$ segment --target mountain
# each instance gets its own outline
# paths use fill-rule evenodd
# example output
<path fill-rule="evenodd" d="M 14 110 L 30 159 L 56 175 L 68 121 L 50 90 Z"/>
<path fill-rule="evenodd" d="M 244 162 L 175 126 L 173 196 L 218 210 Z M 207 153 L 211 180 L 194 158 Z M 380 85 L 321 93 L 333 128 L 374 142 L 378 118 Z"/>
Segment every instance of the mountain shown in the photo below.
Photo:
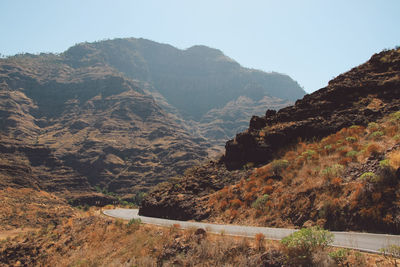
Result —
<path fill-rule="evenodd" d="M 99 65 L 107 65 L 112 67 L 130 78 L 146 83 L 148 91 L 161 103 L 164 109 L 177 116 L 184 127 L 193 134 L 207 139 L 214 144 L 221 145 L 229 138 L 233 137 L 237 133 L 238 127 L 236 121 L 241 120 L 239 128 L 248 127 L 242 114 L 261 115 L 259 105 L 266 104 L 271 108 L 281 108 L 304 96 L 305 92 L 297 83 L 288 76 L 277 73 L 267 73 L 257 70 L 245 68 L 230 58 L 226 56 L 219 50 L 199 45 L 183 50 L 167 45 L 143 39 L 128 38 L 130 39 L 118 39 L 93 43 L 83 43 L 72 47 L 62 54 L 68 64 L 75 67 Z M 222 119 L 219 113 L 225 112 L 230 106 L 232 102 L 239 102 L 243 104 L 236 107 L 235 114 L 226 120 Z M 222 120 L 222 125 L 218 128 L 217 132 L 209 130 L 209 123 L 220 124 Z M 244 97 L 249 98 L 250 102 L 244 103 L 240 99 Z"/>
<path fill-rule="evenodd" d="M 329 82 L 328 86 L 306 96 L 293 105 L 277 111 L 267 110 L 265 116 L 251 118 L 250 127 L 225 144 L 225 153 L 218 162 L 209 163 L 195 168 L 180 179 L 173 180 L 169 184 L 157 187 L 143 200 L 140 214 L 158 217 L 174 218 L 187 220 L 191 219 L 281 227 L 303 227 L 318 225 L 331 230 L 350 230 L 391 233 L 398 234 L 400 213 L 397 202 L 400 183 L 400 49 L 393 49 L 373 55 L 369 61 L 341 75 Z"/>
<path fill-rule="evenodd" d="M 220 141 L 232 136 L 248 124 L 244 118 L 259 113 L 267 107 L 276 108 L 286 106 L 298 96 L 302 96 L 305 92 L 288 76 L 243 68 L 220 51 L 203 46 L 195 46 L 186 50 L 180 50 L 169 45 L 161 44 L 147 40 L 130 38 L 78 44 L 60 54 L 21 54 L 0 60 L 0 187 L 31 187 L 68 196 L 74 203 L 105 204 L 116 200 L 100 193 L 114 192 L 131 199 L 137 193 L 172 177 L 183 174 L 184 170 L 199 163 L 219 150 Z"/>
<path fill-rule="evenodd" d="M 133 81 L 125 78 L 106 66 L 94 66 L 73 68 L 65 64 L 59 56 L 49 55 L 21 56 L 2 60 L 0 66 L 1 96 L 0 100 L 1 118 L 0 144 L 1 156 L 1 186 L 35 187 L 52 192 L 89 192 L 95 186 L 114 192 L 129 193 L 141 190 L 177 174 L 206 156 L 206 141 L 192 137 L 162 110 L 151 96 L 147 94 Z"/>

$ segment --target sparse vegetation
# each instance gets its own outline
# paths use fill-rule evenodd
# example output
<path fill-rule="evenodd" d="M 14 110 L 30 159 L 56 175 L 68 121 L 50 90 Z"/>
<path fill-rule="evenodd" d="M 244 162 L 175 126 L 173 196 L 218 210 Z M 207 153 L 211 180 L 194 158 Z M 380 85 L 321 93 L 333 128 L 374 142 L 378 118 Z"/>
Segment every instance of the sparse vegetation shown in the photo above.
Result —
<path fill-rule="evenodd" d="M 400 150 L 398 146 L 398 141 L 394 137 L 400 134 L 400 123 L 397 112 L 365 127 L 358 125 L 343 129 L 318 141 L 308 142 L 300 142 L 292 149 L 270 163 L 263 166 L 258 166 L 249 178 L 241 180 L 238 184 L 227 187 L 211 196 L 210 202 L 219 203 L 221 208 L 215 208 L 211 221 L 224 222 L 249 222 L 257 225 L 278 227 L 319 225 L 332 230 L 344 230 L 348 227 L 355 230 L 378 231 L 387 231 L 393 233 L 400 233 L 400 228 L 394 219 L 397 193 L 400 186 L 396 177 L 396 172 L 400 166 Z M 225 205 L 233 202 L 246 204 Z M 379 139 L 370 137 L 379 135 Z M 264 198 L 265 194 L 269 196 Z"/>
<path fill-rule="evenodd" d="M 271 164 L 272 172 L 276 175 L 278 175 L 289 166 L 289 164 L 288 160 L 283 159 L 281 160 L 275 160 L 271 162 Z"/>
<path fill-rule="evenodd" d="M 267 202 L 269 198 L 269 195 L 268 194 L 264 194 L 264 195 L 258 198 L 257 199 L 257 200 L 253 202 L 251 206 L 256 209 L 261 210 L 265 209 L 265 205 Z"/>
<path fill-rule="evenodd" d="M 361 175 L 359 179 L 363 181 L 375 183 L 376 182 L 378 182 L 379 178 L 375 173 L 371 172 L 366 172 Z"/>
<path fill-rule="evenodd" d="M 304 228 L 294 233 L 289 236 L 282 239 L 281 243 L 284 245 L 288 252 L 289 258 L 289 262 L 294 265 L 301 266 L 308 266 L 312 265 L 313 261 L 312 254 L 321 251 L 325 250 L 333 241 L 333 235 L 327 231 L 316 227 L 310 228 Z"/>

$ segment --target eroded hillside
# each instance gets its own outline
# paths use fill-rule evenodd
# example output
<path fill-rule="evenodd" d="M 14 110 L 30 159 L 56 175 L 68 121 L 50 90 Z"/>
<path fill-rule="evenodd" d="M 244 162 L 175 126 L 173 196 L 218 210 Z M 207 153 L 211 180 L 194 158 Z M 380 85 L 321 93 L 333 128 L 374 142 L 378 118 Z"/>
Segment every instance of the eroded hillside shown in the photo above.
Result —
<path fill-rule="evenodd" d="M 130 193 L 140 190 L 183 172 L 187 167 L 197 163 L 207 155 L 205 140 L 193 138 L 162 110 L 150 95 L 146 94 L 136 83 L 117 74 L 105 66 L 94 66 L 79 68 L 73 68 L 63 63 L 58 56 L 45 55 L 43 56 L 24 56 L 5 59 L 0 62 L 0 73 L 1 143 L 1 186 L 31 187 L 64 194 L 88 192 L 95 186 L 119 193 Z"/>
<path fill-rule="evenodd" d="M 102 204 L 113 202 L 111 198 L 94 194 L 94 189 L 103 192 L 114 192 L 132 200 L 135 194 L 172 177 L 183 174 L 184 170 L 199 163 L 209 156 L 214 156 L 221 151 L 221 142 L 247 127 L 247 117 L 261 112 L 266 107 L 277 109 L 288 105 L 297 97 L 305 93 L 290 77 L 276 73 L 268 73 L 244 68 L 218 50 L 199 45 L 185 50 L 143 39 L 130 38 L 78 44 L 60 54 L 21 54 L 0 60 L 0 186 L 28 187 L 55 192 L 75 198 L 77 203 Z"/>
<path fill-rule="evenodd" d="M 232 138 L 238 131 L 248 127 L 248 116 L 263 114 L 266 108 L 279 109 L 288 105 L 305 95 L 304 90 L 293 80 L 289 76 L 273 72 L 269 73 L 253 69 L 244 68 L 238 63 L 224 54 L 220 50 L 199 45 L 183 50 L 178 49 L 172 46 L 143 39 L 127 38 L 91 43 L 84 43 L 71 47 L 62 55 L 66 63 L 74 67 L 104 65 L 110 66 L 130 78 L 143 82 L 149 93 L 154 96 L 159 104 L 175 117 L 176 121 L 194 135 L 208 139 L 214 145 L 223 146 L 227 139 Z M 236 103 L 234 111 L 231 107 L 232 102 Z"/>

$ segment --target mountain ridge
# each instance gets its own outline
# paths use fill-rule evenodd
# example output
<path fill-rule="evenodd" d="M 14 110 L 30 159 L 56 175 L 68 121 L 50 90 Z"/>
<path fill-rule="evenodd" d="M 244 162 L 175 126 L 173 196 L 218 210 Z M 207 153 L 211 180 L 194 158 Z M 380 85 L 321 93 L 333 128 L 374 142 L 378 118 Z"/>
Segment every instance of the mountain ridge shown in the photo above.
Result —
<path fill-rule="evenodd" d="M 242 119 L 265 105 L 276 108 L 287 105 L 291 102 L 265 94 L 270 85 L 250 83 L 252 78 L 245 72 L 256 72 L 263 77 L 271 77 L 261 72 L 244 70 L 243 87 L 236 85 L 231 91 L 230 84 L 224 81 L 224 77 L 234 77 L 232 69 L 242 71 L 242 67 L 219 50 L 201 46 L 194 46 L 185 50 L 147 40 L 130 38 L 79 44 L 60 54 L 18 55 L 0 60 L 0 146 L 2 154 L 0 170 L 3 178 L 0 186 L 4 187 L 11 183 L 17 186 L 29 186 L 83 199 L 91 198 L 86 194 L 94 194 L 90 203 L 99 202 L 99 195 L 94 191 L 111 191 L 130 198 L 140 191 L 145 191 L 151 186 L 183 173 L 186 168 L 201 163 L 209 154 L 218 152 L 218 143 L 248 123 Z M 183 106 L 192 108 L 202 102 L 185 98 L 201 95 L 206 102 L 215 101 L 214 97 L 202 91 L 216 92 L 223 101 L 209 106 L 214 109 L 204 110 L 205 120 L 201 121 L 185 118 Z M 171 103 L 169 93 L 179 95 L 182 101 L 181 106 Z M 292 89 L 301 91 L 297 84 L 287 76 L 282 77 L 289 82 Z M 232 102 L 244 112 L 233 112 Z M 274 73 L 272 80 L 277 79 L 281 76 Z M 220 84 L 224 85 L 221 90 L 215 90 Z M 218 130 L 214 133 L 207 133 L 214 128 Z M 226 93 L 237 90 L 232 96 Z M 103 201 L 111 202 L 109 196 Z"/>

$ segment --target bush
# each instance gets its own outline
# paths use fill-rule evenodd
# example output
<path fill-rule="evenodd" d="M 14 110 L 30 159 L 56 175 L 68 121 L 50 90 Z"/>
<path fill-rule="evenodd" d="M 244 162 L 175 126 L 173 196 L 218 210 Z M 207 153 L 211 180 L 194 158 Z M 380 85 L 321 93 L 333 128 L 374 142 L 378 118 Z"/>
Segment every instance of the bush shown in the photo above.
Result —
<path fill-rule="evenodd" d="M 358 155 L 358 151 L 353 150 L 351 151 L 350 151 L 346 153 L 346 157 L 354 158 Z"/>
<path fill-rule="evenodd" d="M 352 136 L 348 137 L 347 136 L 346 141 L 347 141 L 351 143 L 353 143 L 357 141 L 357 138 Z"/>
<path fill-rule="evenodd" d="M 255 245 L 257 250 L 260 251 L 265 249 L 264 244 L 265 236 L 261 233 L 257 233 L 255 236 Z"/>
<path fill-rule="evenodd" d="M 390 166 L 389 160 L 387 159 L 383 160 L 382 159 L 379 163 L 380 167 L 383 168 L 389 168 Z"/>
<path fill-rule="evenodd" d="M 289 162 L 286 160 L 275 160 L 271 162 L 271 164 L 272 170 L 275 175 L 278 175 L 285 169 L 289 166 Z"/>
<path fill-rule="evenodd" d="M 339 265 L 343 265 L 345 262 L 349 254 L 349 250 L 344 248 L 341 248 L 329 253 L 328 255 Z"/>
<path fill-rule="evenodd" d="M 294 264 L 302 265 L 307 266 L 311 265 L 312 261 L 312 254 L 318 251 L 324 250 L 325 248 L 333 242 L 333 234 L 326 230 L 324 230 L 318 227 L 313 227 L 309 228 L 304 228 L 288 236 L 281 240 L 281 243 L 285 246 L 288 251 L 289 260 Z"/>
<path fill-rule="evenodd" d="M 230 201 L 231 207 L 236 208 L 240 208 L 243 204 L 241 200 L 237 199 L 234 199 Z"/>
<path fill-rule="evenodd" d="M 252 203 L 251 207 L 259 210 L 263 210 L 265 209 L 265 205 L 269 198 L 269 195 L 268 194 L 264 194 L 264 195 L 260 197 Z"/>
<path fill-rule="evenodd" d="M 374 122 L 371 122 L 369 123 L 367 128 L 373 130 L 379 129 L 379 124 L 378 124 Z"/>
<path fill-rule="evenodd" d="M 370 136 L 370 137 L 375 138 L 379 138 L 383 136 L 385 134 L 381 131 L 377 131 L 373 132 Z"/>
<path fill-rule="evenodd" d="M 316 151 L 310 149 L 302 153 L 302 156 L 305 156 L 309 161 L 315 154 L 316 156 Z"/>
<path fill-rule="evenodd" d="M 322 170 L 322 175 L 328 178 L 330 178 L 337 177 L 341 175 L 344 169 L 344 166 L 340 164 L 335 164 Z"/>
<path fill-rule="evenodd" d="M 134 218 L 130 220 L 127 225 L 129 226 L 134 225 L 140 225 L 141 223 L 141 219 L 139 218 L 136 219 Z"/>
<path fill-rule="evenodd" d="M 373 183 L 375 183 L 379 181 L 379 178 L 375 173 L 371 172 L 365 172 L 367 173 L 363 173 L 359 178 L 361 180 Z"/>
<path fill-rule="evenodd" d="M 391 117 L 392 119 L 400 121 L 400 111 L 398 111 L 392 114 L 391 113 Z"/>
<path fill-rule="evenodd" d="M 349 129 L 358 129 L 361 127 L 358 125 L 352 125 L 352 127 L 351 125 Z"/>

